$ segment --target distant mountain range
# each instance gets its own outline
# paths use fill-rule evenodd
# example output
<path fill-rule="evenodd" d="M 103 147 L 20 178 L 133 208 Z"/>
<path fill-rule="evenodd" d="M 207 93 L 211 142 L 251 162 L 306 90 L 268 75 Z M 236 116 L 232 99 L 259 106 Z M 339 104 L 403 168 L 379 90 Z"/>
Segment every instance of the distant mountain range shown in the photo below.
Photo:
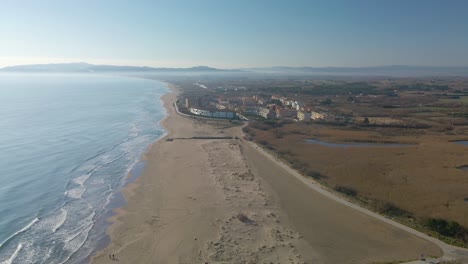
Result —
<path fill-rule="evenodd" d="M 5 67 L 0 69 L 0 71 L 5 72 L 82 72 L 80 73 L 89 72 L 215 72 L 236 71 L 238 70 L 226 70 L 213 68 L 205 66 L 199 66 L 187 68 L 157 68 L 142 66 L 144 67 L 136 66 L 124 66 L 102 65 L 96 65 L 85 63 L 61 63 L 57 64 L 45 64 L 23 65 Z"/>
<path fill-rule="evenodd" d="M 227 69 L 221 69 L 204 66 L 199 66 L 187 68 L 159 68 L 142 66 L 124 66 L 102 65 L 96 65 L 85 63 L 62 63 L 60 64 L 41 64 L 12 66 L 1 68 L 0 72 L 76 72 L 80 73 L 91 72 L 121 72 L 144 73 L 240 73 L 251 73 L 289 75 L 326 75 L 359 76 L 422 76 L 468 76 L 468 67 L 447 67 L 425 66 L 411 66 L 399 65 L 387 66 L 365 67 L 271 67 L 249 68 Z"/>
<path fill-rule="evenodd" d="M 328 75 L 366 75 L 375 76 L 379 75 L 398 76 L 424 76 L 429 75 L 436 76 L 440 75 L 445 76 L 468 76 L 468 67 L 452 67 L 430 66 L 417 66 L 395 65 L 391 65 L 389 66 L 361 67 L 286 67 L 288 66 L 280 67 L 250 68 L 245 70 L 257 71 L 258 72 L 279 73 L 288 74 L 286 73 L 297 74 Z"/>

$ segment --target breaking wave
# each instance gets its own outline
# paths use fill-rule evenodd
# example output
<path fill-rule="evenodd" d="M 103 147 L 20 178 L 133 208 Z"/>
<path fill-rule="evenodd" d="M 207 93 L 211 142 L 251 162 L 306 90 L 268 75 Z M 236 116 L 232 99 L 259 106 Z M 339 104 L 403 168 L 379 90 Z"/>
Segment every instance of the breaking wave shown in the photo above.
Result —
<path fill-rule="evenodd" d="M 35 223 L 39 221 L 39 219 L 37 218 L 35 218 L 27 225 L 9 237 L 4 241 L 0 244 L 0 249 L 9 241 L 18 235 L 30 229 Z"/>

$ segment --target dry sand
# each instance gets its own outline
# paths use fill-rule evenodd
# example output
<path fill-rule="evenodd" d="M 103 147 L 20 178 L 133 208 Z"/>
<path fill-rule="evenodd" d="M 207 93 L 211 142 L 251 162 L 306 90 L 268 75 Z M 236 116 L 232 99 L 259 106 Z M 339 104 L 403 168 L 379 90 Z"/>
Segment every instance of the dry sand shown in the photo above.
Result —
<path fill-rule="evenodd" d="M 240 136 L 240 128 L 231 126 L 227 121 L 196 120 L 176 114 L 172 104 L 175 99 L 175 92 L 162 97 L 170 116 L 162 122 L 170 134 L 152 145 L 144 157 L 148 162 L 141 176 L 124 188 L 123 193 L 128 203 L 125 207 L 116 210 L 116 215 L 110 219 L 112 224 L 108 231 L 112 243 L 91 259 L 95 263 L 115 263 L 108 256 L 113 253 L 120 263 L 367 263 L 397 260 L 409 260 L 418 258 L 420 254 L 441 255 L 440 249 L 433 244 L 392 226 L 336 202 L 312 190 L 291 175 L 277 164 L 264 156 L 243 140 L 229 139 L 178 139 L 196 136 Z M 168 137 L 176 140 L 166 141 Z"/>

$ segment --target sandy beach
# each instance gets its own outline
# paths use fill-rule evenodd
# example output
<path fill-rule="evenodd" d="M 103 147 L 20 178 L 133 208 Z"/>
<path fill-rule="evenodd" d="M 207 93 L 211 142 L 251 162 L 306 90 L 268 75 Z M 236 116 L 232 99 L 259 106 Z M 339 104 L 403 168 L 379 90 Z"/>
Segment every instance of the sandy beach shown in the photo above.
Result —
<path fill-rule="evenodd" d="M 111 241 L 109 245 L 92 258 L 92 263 L 203 263 L 369 263 L 417 259 L 420 255 L 441 256 L 441 249 L 434 244 L 398 228 L 343 205 L 309 188 L 286 170 L 254 148 L 251 144 L 241 139 L 191 139 L 198 136 L 211 137 L 242 136 L 240 127 L 225 121 L 195 119 L 177 114 L 172 106 L 176 96 L 176 90 L 162 97 L 169 116 L 161 122 L 168 132 L 167 136 L 152 145 L 143 158 L 147 161 L 144 171 L 133 183 L 129 183 L 122 191 L 127 202 L 126 206 L 115 210 L 116 214 L 110 219 L 112 223 L 108 231 Z M 114 261 L 109 255 L 115 255 Z"/>

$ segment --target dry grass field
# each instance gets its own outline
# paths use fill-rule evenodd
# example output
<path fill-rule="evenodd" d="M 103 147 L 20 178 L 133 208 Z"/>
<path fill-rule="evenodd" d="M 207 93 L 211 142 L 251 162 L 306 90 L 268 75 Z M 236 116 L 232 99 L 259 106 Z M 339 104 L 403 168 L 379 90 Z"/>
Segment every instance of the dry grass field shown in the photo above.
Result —
<path fill-rule="evenodd" d="M 436 135 L 432 133 L 428 135 L 420 130 L 411 130 L 404 133 L 390 129 L 378 130 L 354 130 L 311 124 L 290 123 L 279 127 L 270 127 L 250 125 L 247 129 L 256 142 L 274 151 L 298 169 L 322 182 L 330 187 L 346 193 L 380 211 L 405 217 L 409 221 L 420 221 L 430 218 L 454 221 L 468 228 L 468 172 L 457 168 L 468 164 L 468 146 L 453 143 L 452 140 L 467 140 L 468 136 L 450 136 L 440 133 Z M 330 142 L 389 142 L 408 144 L 408 146 L 388 146 L 384 145 L 368 146 L 329 146 L 304 142 L 310 138 Z"/>

